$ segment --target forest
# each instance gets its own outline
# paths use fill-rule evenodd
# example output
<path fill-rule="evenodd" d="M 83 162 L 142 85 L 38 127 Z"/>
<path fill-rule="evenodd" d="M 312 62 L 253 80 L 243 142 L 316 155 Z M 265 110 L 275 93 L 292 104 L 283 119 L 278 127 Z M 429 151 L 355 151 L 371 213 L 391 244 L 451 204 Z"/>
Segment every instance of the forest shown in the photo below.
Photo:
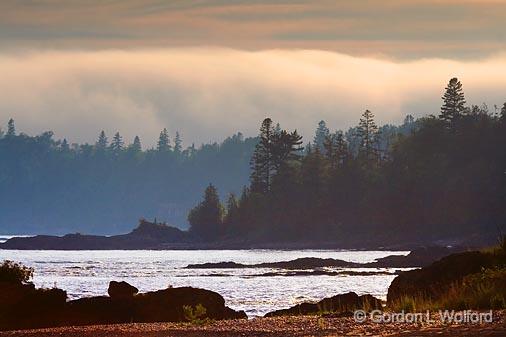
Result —
<path fill-rule="evenodd" d="M 303 147 L 302 137 L 295 131 L 286 131 L 267 117 L 261 124 L 258 142 L 250 160 L 250 182 L 239 195 L 232 193 L 221 203 L 215 185 L 211 184 L 205 190 L 203 200 L 189 212 L 190 231 L 207 240 L 223 240 L 243 238 L 253 242 L 347 241 L 376 240 L 380 242 L 415 240 L 421 237 L 431 240 L 495 236 L 506 230 L 506 104 L 491 111 L 487 104 L 467 106 L 461 82 L 453 77 L 445 88 L 440 112 L 416 119 L 408 115 L 401 126 L 377 126 L 372 111 L 366 110 L 361 116 L 358 126 L 345 132 L 328 130 L 324 121 L 320 122 L 312 142 Z"/>
<path fill-rule="evenodd" d="M 6 128 L 0 135 L 0 234 L 64 234 L 70 232 L 78 232 L 96 234 L 116 234 L 130 231 L 142 217 L 170 223 L 185 229 L 188 209 L 198 200 L 201 190 L 211 181 L 225 191 L 239 191 L 248 178 L 248 163 L 256 142 L 256 138 L 245 138 L 239 132 L 221 142 L 183 148 L 181 136 L 177 133 L 172 140 L 165 128 L 161 131 L 155 148 L 143 149 L 138 136 L 128 145 L 120 134 L 116 133 L 110 140 L 102 130 L 94 144 L 70 144 L 65 140 L 53 140 L 53 132 L 45 132 L 34 137 L 17 132 L 14 121 L 10 120 Z"/>
<path fill-rule="evenodd" d="M 51 130 L 33 137 L 18 131 L 12 118 L 0 134 L 0 228 L 3 234 L 61 234 L 71 232 L 98 234 L 114 234 L 128 232 L 140 218 L 152 219 L 184 229 L 189 227 L 192 234 L 206 241 L 245 239 L 254 242 L 301 241 L 360 240 L 365 237 L 390 237 L 394 234 L 407 239 L 420 236 L 437 238 L 489 234 L 505 231 L 506 171 L 506 105 L 491 110 L 485 105 L 467 105 L 461 83 L 454 77 L 445 88 L 441 110 L 435 114 L 417 118 L 407 115 L 401 125 L 377 125 L 370 109 L 357 116 L 358 126 L 345 130 L 329 130 L 324 120 L 320 121 L 310 142 L 305 142 L 296 130 L 288 132 L 269 118 L 262 121 L 259 136 L 246 138 L 239 132 L 221 142 L 183 148 L 181 135 L 177 132 L 172 138 L 166 129 L 161 130 L 155 147 L 144 149 L 138 136 L 128 145 L 118 131 L 110 139 L 102 130 L 94 144 L 69 144 L 66 139 L 54 140 Z"/>

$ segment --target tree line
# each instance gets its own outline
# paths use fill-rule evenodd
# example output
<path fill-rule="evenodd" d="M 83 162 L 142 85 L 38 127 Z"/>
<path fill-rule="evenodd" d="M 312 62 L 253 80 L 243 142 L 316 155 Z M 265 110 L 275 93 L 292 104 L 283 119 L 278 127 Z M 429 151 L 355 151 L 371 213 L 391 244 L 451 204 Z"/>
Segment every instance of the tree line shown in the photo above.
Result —
<path fill-rule="evenodd" d="M 140 138 L 136 136 L 128 145 L 118 131 L 110 138 L 102 130 L 93 144 L 70 144 L 66 139 L 55 140 L 52 132 L 48 131 L 36 136 L 30 136 L 16 130 L 15 121 L 10 119 L 4 132 L 0 130 L 0 230 L 1 234 L 65 233 L 72 231 L 102 234 L 122 233 L 130 230 L 140 217 L 155 218 L 184 228 L 188 210 L 198 199 L 202 188 L 212 180 L 223 190 L 240 191 L 240 187 L 247 182 L 249 159 L 256 143 L 256 138 L 245 138 L 240 132 L 219 143 L 203 144 L 197 147 L 193 144 L 183 149 L 181 136 L 178 131 L 172 138 L 165 127 L 160 133 L 157 143 L 153 148 L 143 149 Z"/>
<path fill-rule="evenodd" d="M 445 89 L 440 113 L 416 119 L 408 115 L 401 126 L 386 125 L 378 128 L 371 110 L 363 111 L 357 126 L 346 131 L 330 131 L 323 120 L 319 123 L 312 142 L 302 147 L 302 137 L 296 132 L 283 130 L 269 118 L 262 121 L 258 141 L 250 161 L 250 181 L 239 196 L 231 192 L 223 205 L 220 201 L 216 187 L 211 184 L 206 188 L 203 200 L 190 211 L 188 218 L 192 232 L 206 240 L 242 239 L 253 242 L 316 241 L 358 242 L 362 241 L 393 242 L 404 242 L 422 237 L 435 239 L 476 235 L 496 234 L 506 223 L 506 110 L 506 104 L 492 111 L 484 104 L 467 106 L 461 82 L 456 78 L 452 78 Z"/>

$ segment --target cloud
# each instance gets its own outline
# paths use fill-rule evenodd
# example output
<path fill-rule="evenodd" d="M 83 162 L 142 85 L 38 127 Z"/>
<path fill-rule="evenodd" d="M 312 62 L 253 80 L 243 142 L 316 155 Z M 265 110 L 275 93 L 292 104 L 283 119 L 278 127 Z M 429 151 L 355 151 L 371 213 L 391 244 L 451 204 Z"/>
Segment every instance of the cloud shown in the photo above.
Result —
<path fill-rule="evenodd" d="M 35 1 L 0 1 L 0 45 L 4 48 L 82 48 L 87 49 L 192 46 L 212 45 L 237 49 L 260 50 L 276 48 L 318 49 L 336 51 L 359 56 L 386 55 L 403 59 L 416 59 L 422 57 L 480 58 L 499 52 L 505 46 L 506 40 L 505 30 L 506 0 L 356 0 L 352 1 L 346 0 L 266 0 L 248 1 L 226 0 L 180 0 L 170 1 L 148 0 L 96 1 L 84 0 L 65 1 L 59 0 L 39 0 Z"/>
<path fill-rule="evenodd" d="M 80 142 L 93 142 L 102 128 L 110 135 L 117 130 L 130 141 L 135 135 L 140 135 L 145 145 L 153 145 L 160 130 L 166 126 L 172 134 L 180 130 L 186 143 L 219 140 L 239 130 L 248 135 L 255 135 L 262 119 L 269 116 L 287 128 L 297 129 L 310 140 L 317 122 L 324 118 L 332 129 L 344 129 L 357 123 L 360 114 L 367 108 L 373 111 L 380 122 L 400 122 L 406 113 L 418 115 L 438 112 L 442 92 L 449 78 L 456 76 L 462 80 L 469 103 L 502 104 L 506 99 L 503 89 L 506 85 L 506 53 L 478 61 L 463 61 L 432 59 L 404 62 L 353 56 L 317 50 L 275 50 L 253 51 L 218 48 L 169 48 L 165 49 L 82 51 L 53 51 L 0 54 L 0 120 L 6 123 L 9 117 L 15 118 L 19 130 L 34 134 L 49 129 L 55 131 L 57 136 Z"/>

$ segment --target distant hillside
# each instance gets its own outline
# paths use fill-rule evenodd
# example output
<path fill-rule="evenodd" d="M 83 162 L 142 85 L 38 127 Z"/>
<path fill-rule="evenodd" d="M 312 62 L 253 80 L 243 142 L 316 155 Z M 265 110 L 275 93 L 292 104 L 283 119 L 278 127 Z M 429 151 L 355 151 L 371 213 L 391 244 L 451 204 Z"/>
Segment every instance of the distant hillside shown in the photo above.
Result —
<path fill-rule="evenodd" d="M 199 147 L 191 146 L 185 149 L 181 148 L 181 137 L 170 138 L 165 130 L 161 132 L 157 147 L 143 151 L 138 137 L 128 146 L 119 134 L 109 138 L 102 133 L 95 144 L 68 144 L 66 140 L 55 140 L 51 131 L 34 137 L 16 132 L 13 120 L 0 135 L 0 234 L 62 234 L 70 232 L 77 232 L 100 234 L 112 234 L 125 232 L 133 227 L 137 219 L 144 217 L 166 222 L 181 228 L 187 227 L 187 214 L 189 209 L 200 197 L 203 188 L 212 180 L 222 191 L 237 192 L 248 182 L 250 158 L 256 142 L 256 138 L 244 138 L 240 133 L 226 139 L 220 144 L 204 144 Z"/>

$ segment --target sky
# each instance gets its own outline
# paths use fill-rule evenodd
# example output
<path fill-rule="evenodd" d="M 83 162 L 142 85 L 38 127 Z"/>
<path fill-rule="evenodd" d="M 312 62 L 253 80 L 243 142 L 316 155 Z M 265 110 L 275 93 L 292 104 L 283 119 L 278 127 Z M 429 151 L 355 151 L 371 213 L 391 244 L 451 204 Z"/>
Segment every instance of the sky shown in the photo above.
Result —
<path fill-rule="evenodd" d="M 417 116 L 438 112 L 444 87 L 451 77 L 458 77 L 463 83 L 468 103 L 479 104 L 486 102 L 492 111 L 506 101 L 506 1 L 498 0 L 356 0 L 350 1 L 268 0 L 167 0 L 2 0 L 0 4 L 0 125 L 5 125 L 10 117 L 14 118 L 18 129 L 31 134 L 53 129 L 57 138 L 66 138 L 72 142 L 93 142 L 102 128 L 111 136 L 118 130 L 128 142 L 138 134 L 146 147 L 153 146 L 161 129 L 166 127 L 173 136 L 179 130 L 186 144 L 219 141 L 238 131 L 255 136 L 262 118 L 271 117 L 285 128 L 298 129 L 309 141 L 319 120 L 324 119 L 331 129 L 345 129 L 356 124 L 364 109 L 373 110 L 379 123 L 400 123 L 407 113 Z"/>

